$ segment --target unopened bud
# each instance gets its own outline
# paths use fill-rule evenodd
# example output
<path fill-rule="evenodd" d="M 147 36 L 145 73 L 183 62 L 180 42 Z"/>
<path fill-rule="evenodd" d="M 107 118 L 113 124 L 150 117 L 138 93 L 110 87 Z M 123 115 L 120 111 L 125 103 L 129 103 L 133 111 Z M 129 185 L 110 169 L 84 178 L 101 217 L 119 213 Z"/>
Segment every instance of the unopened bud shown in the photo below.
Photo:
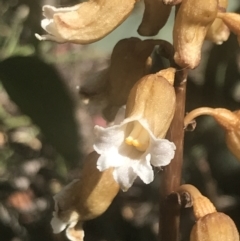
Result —
<path fill-rule="evenodd" d="M 231 218 L 223 213 L 217 212 L 215 212 L 207 215 L 198 220 L 194 226 L 193 226 L 190 237 L 190 241 L 239 241 L 239 235 L 236 227 L 234 223 Z"/>
<path fill-rule="evenodd" d="M 174 60 L 179 66 L 188 68 L 192 69 L 196 67 L 199 63 L 201 58 L 201 53 L 202 45 L 206 35 L 208 29 L 216 18 L 218 7 L 218 0 L 184 0 L 181 4 L 177 14 L 174 26 L 173 35 L 173 43 L 175 50 Z"/>

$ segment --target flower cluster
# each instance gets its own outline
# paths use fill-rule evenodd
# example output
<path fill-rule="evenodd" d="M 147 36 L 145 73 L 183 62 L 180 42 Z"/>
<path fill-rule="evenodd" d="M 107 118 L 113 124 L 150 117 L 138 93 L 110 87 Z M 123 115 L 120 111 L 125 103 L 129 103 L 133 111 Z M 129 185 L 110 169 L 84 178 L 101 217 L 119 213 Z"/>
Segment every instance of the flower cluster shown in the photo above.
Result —
<path fill-rule="evenodd" d="M 112 52 L 110 66 L 98 75 L 99 81 L 105 84 L 94 85 L 96 89 L 90 91 L 104 95 L 104 106 L 102 113 L 109 123 L 109 127 L 103 128 L 99 126 L 94 127 L 96 138 L 93 147 L 95 152 L 87 157 L 82 173 L 82 178 L 71 183 L 55 196 L 55 211 L 53 217 L 52 224 L 55 234 L 66 229 L 67 236 L 70 240 L 83 240 L 84 234 L 82 227 L 82 222 L 99 216 L 106 210 L 120 189 L 127 191 L 133 184 L 134 180 L 138 177 L 146 184 L 151 183 L 154 178 L 153 166 L 160 167 L 168 165 L 174 157 L 176 145 L 165 138 L 175 114 L 176 98 L 174 83 L 176 68 L 193 69 L 200 64 L 202 46 L 205 38 L 219 45 L 227 40 L 231 31 L 237 35 L 240 43 L 240 15 L 233 13 L 226 13 L 228 0 L 144 0 L 145 9 L 142 20 L 138 29 L 138 33 L 143 36 L 152 36 L 157 34 L 167 21 L 172 8 L 176 5 L 176 17 L 173 30 L 173 46 L 169 43 L 161 50 L 162 40 L 149 39 L 143 41 L 137 38 L 122 39 L 117 43 Z M 72 7 L 58 8 L 47 5 L 43 7 L 44 20 L 40 23 L 47 34 L 43 35 L 35 34 L 39 40 L 49 40 L 61 43 L 67 42 L 81 44 L 87 44 L 100 40 L 116 28 L 129 16 L 138 0 L 88 0 Z M 239 113 L 230 113 L 221 109 L 222 115 L 218 113 L 219 109 L 210 112 L 208 108 L 207 113 L 212 115 L 227 130 L 227 144 L 234 154 L 239 157 Z M 117 112 L 121 107 L 126 105 L 125 119 L 119 124 L 112 125 Z M 153 57 L 157 52 L 159 58 L 166 57 L 172 67 L 166 68 L 165 64 L 156 67 Z M 193 114 L 189 114 L 185 120 L 185 125 L 190 120 Z M 152 54 L 156 46 L 160 47 Z M 215 213 L 215 207 L 211 211 Z M 179 85 L 178 80 L 175 86 Z"/>

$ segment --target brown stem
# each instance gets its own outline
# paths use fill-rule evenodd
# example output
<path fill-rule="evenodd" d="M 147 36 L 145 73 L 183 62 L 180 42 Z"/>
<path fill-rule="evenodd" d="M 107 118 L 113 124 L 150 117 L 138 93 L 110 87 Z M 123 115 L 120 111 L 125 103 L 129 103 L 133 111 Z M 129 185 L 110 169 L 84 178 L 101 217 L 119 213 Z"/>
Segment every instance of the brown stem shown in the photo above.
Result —
<path fill-rule="evenodd" d="M 175 85 L 176 97 L 177 103 L 174 117 L 172 122 L 167 136 L 170 141 L 174 142 L 176 146 L 176 150 L 174 158 L 168 166 L 164 168 L 163 172 L 161 176 L 160 189 L 160 204 L 159 241 L 178 241 L 179 239 L 180 206 L 178 205 L 167 201 L 167 197 L 173 192 L 179 188 L 181 181 L 181 175 L 183 159 L 183 151 L 184 129 L 185 103 L 186 88 L 186 84 L 187 70 L 182 70 L 176 73 L 175 81 Z"/>

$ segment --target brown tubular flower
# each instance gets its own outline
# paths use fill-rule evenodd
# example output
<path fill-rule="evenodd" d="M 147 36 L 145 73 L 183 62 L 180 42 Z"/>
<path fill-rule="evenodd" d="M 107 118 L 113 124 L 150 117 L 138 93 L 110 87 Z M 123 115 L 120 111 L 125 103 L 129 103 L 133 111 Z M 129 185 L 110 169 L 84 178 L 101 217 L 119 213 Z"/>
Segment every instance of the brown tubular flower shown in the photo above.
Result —
<path fill-rule="evenodd" d="M 240 160 L 240 110 L 232 112 L 226 109 L 222 108 L 216 108 L 216 109 L 205 107 L 201 107 L 203 108 L 198 108 L 194 110 L 187 114 L 184 120 L 184 123 L 185 127 L 195 118 L 202 115 L 209 115 L 213 117 L 225 131 L 226 137 L 225 135 L 226 141 L 226 143 L 230 151 L 234 154 L 236 158 Z"/>
<path fill-rule="evenodd" d="M 119 185 L 114 181 L 112 173 L 114 169 L 110 168 L 102 172 L 100 172 L 96 167 L 96 163 L 99 156 L 96 152 L 93 152 L 87 156 L 82 170 L 82 174 L 80 179 L 75 180 L 65 187 L 58 194 L 54 196 L 55 204 L 55 209 L 51 223 L 55 234 L 63 231 L 66 227 L 66 235 L 71 240 L 77 240 L 72 236 L 79 236 L 79 241 L 83 240 L 84 232 L 82 229 L 82 223 L 83 221 L 95 218 L 105 212 L 118 192 L 119 190 Z"/>
<path fill-rule="evenodd" d="M 240 45 L 240 15 L 236 13 L 225 13 L 219 12 L 217 15 L 217 17 L 221 19 L 232 32 L 237 35 L 237 37 L 239 45 Z"/>
<path fill-rule="evenodd" d="M 130 38 L 128 39 L 124 39 L 119 41 L 114 48 L 111 57 L 111 63 L 108 72 L 108 78 L 106 98 L 107 98 L 107 106 L 104 110 L 103 113 L 105 117 L 108 121 L 113 121 L 114 118 L 117 112 L 120 107 L 126 104 L 129 93 L 134 84 L 145 75 L 149 74 L 152 63 L 150 56 L 153 50 L 155 45 L 161 44 L 161 40 L 148 40 L 142 41 L 137 38 Z"/>
<path fill-rule="evenodd" d="M 94 42 L 104 37 L 112 31 L 124 21 L 130 14 L 133 9 L 135 4 L 137 0 L 90 0 L 74 6 L 67 8 L 57 8 L 47 5 L 43 7 L 43 15 L 47 18 L 42 21 L 41 25 L 49 34 L 41 36 L 36 33 L 36 37 L 40 40 L 49 40 L 59 42 L 61 43 L 66 42 L 70 42 L 80 44 L 86 44 Z"/>
<path fill-rule="evenodd" d="M 216 18 L 212 24 L 209 28 L 206 35 L 206 39 L 211 41 L 215 43 L 220 45 L 221 44 L 227 40 L 230 34 L 230 30 L 229 29 L 224 23 L 222 19 Z M 218 5 L 219 11 L 224 12 L 226 12 L 226 9 L 228 5 L 228 0 L 219 0 Z"/>
<path fill-rule="evenodd" d="M 202 45 L 206 35 L 208 29 L 211 25 L 217 16 L 218 4 L 218 0 L 184 0 L 181 4 L 177 14 L 174 26 L 173 35 L 173 43 L 175 51 L 174 59 L 177 64 L 182 67 L 191 69 L 195 68 L 199 64 L 201 57 L 201 53 Z"/>
<path fill-rule="evenodd" d="M 156 35 L 159 31 L 166 23 L 170 14 L 171 10 L 171 6 L 169 5 L 165 5 L 162 0 L 144 0 L 145 5 L 145 9 L 142 21 L 138 29 L 138 33 L 143 36 L 152 36 Z"/>
<path fill-rule="evenodd" d="M 236 227 L 234 223 L 231 218 L 223 213 L 217 212 L 214 206 L 209 199 L 201 194 L 198 189 L 191 185 L 186 184 L 181 186 L 180 186 L 177 192 L 182 196 L 187 194 L 189 197 L 189 203 L 186 207 L 193 207 L 193 213 L 196 220 L 196 224 L 192 228 L 190 236 L 190 241 L 239 241 L 239 235 Z"/>

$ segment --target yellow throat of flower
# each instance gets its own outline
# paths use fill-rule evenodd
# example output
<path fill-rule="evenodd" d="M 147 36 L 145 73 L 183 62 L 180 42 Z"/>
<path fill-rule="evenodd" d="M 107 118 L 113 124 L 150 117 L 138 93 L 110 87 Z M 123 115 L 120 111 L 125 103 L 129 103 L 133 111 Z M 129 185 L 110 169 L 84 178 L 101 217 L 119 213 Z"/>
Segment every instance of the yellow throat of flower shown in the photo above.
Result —
<path fill-rule="evenodd" d="M 149 135 L 148 133 L 138 121 L 134 121 L 132 130 L 129 135 L 125 140 L 125 142 L 126 144 L 134 146 L 138 151 L 142 151 L 142 152 L 146 151 L 147 148 L 149 144 Z"/>

